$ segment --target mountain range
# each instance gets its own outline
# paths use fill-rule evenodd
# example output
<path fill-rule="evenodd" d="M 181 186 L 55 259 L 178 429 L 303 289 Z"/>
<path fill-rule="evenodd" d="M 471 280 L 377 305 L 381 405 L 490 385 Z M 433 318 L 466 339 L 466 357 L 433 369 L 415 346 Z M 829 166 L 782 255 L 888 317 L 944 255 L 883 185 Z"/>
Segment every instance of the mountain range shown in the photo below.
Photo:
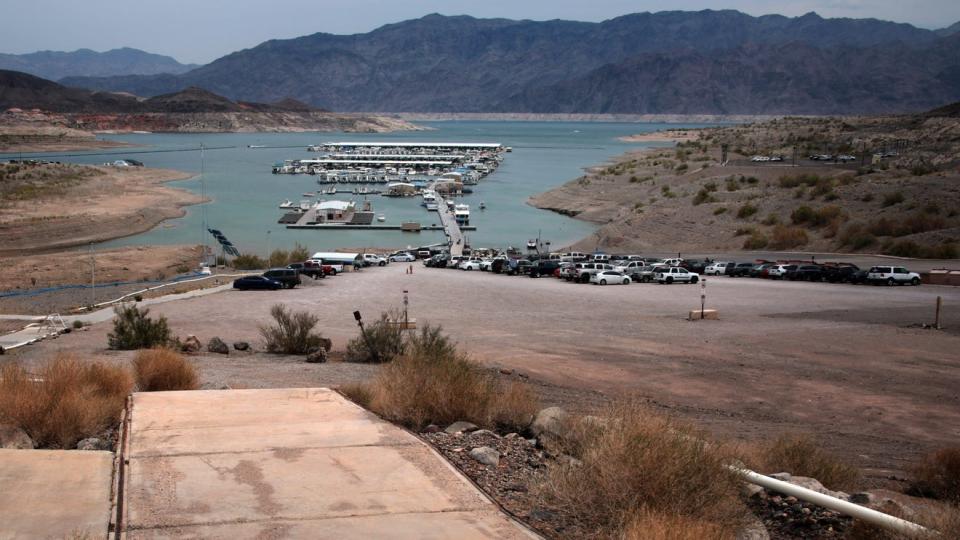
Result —
<path fill-rule="evenodd" d="M 56 80 L 71 76 L 94 76 L 99 77 L 123 75 L 151 75 L 163 73 L 180 74 L 196 68 L 196 64 L 181 64 L 172 57 L 149 53 L 138 49 L 124 47 L 103 52 L 98 52 L 88 49 L 80 49 L 72 52 L 44 51 L 18 55 L 10 54 L 0 54 L 0 69 L 24 72 L 47 79 Z"/>
<path fill-rule="evenodd" d="M 960 99 L 960 35 L 958 25 L 936 31 L 874 19 L 825 19 L 813 13 L 793 18 L 776 15 L 754 17 L 732 10 L 674 11 L 626 15 L 599 23 L 494 19 L 435 15 L 388 25 L 364 34 L 342 35 L 319 33 L 292 39 L 267 41 L 255 47 L 233 53 L 185 73 L 63 78 L 63 85 L 154 96 L 199 86 L 234 100 L 270 102 L 290 96 L 311 105 L 342 111 L 752 114 L 861 114 L 921 111 Z"/>

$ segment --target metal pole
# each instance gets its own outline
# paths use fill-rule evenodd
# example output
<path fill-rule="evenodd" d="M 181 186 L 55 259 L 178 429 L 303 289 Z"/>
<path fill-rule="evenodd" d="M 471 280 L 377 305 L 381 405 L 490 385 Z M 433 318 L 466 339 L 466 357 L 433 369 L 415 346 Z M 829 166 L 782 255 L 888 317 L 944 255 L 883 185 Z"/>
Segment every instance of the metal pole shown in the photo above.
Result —
<path fill-rule="evenodd" d="M 376 350 L 373 346 L 366 332 L 362 322 L 361 315 L 359 311 L 354 311 L 353 314 L 361 330 L 361 333 L 375 363 L 380 363 L 379 355 Z"/>
<path fill-rule="evenodd" d="M 404 329 L 409 329 L 408 308 L 408 290 L 403 290 L 404 296 L 403 301 L 404 305 Z"/>
<path fill-rule="evenodd" d="M 701 315 L 700 317 L 702 321 L 705 317 L 705 303 L 706 277 L 701 282 Z"/>
<path fill-rule="evenodd" d="M 91 308 L 95 305 L 95 259 L 93 248 L 93 244 L 92 241 L 89 245 L 90 256 L 91 258 L 91 300 L 90 304 Z"/>
<path fill-rule="evenodd" d="M 266 259 L 269 264 L 270 254 L 270 230 L 266 230 Z"/>
<path fill-rule="evenodd" d="M 942 306 L 942 297 L 937 295 L 936 302 L 936 310 L 934 328 L 939 330 L 941 327 L 940 323 Z"/>

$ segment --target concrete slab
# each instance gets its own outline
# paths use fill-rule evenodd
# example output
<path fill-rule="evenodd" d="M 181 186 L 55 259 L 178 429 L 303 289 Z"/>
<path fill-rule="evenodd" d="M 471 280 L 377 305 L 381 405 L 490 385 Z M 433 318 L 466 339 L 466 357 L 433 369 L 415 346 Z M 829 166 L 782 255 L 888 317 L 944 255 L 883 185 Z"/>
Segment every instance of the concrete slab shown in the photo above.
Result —
<path fill-rule="evenodd" d="M 108 534 L 113 458 L 112 452 L 41 450 L 0 450 L 0 539 L 76 538 L 103 538 Z"/>
<path fill-rule="evenodd" d="M 530 533 L 510 520 L 445 461 L 414 436 L 378 418 L 327 389 L 278 389 L 149 393 L 134 395 L 128 449 L 125 528 L 130 538 L 202 537 L 207 538 L 289 538 L 416 537 L 513 538 L 530 537 Z"/>

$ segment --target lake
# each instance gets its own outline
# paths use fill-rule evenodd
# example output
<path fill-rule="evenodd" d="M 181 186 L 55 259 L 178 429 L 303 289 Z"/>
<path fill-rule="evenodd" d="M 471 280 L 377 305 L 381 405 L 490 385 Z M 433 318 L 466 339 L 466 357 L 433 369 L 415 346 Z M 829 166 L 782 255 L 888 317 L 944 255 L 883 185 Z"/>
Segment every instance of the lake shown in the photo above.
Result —
<path fill-rule="evenodd" d="M 278 161 L 318 156 L 305 150 L 308 145 L 331 141 L 430 141 L 497 142 L 513 148 L 496 171 L 484 179 L 461 201 L 471 205 L 471 222 L 478 230 L 466 234 L 472 246 L 525 246 L 528 239 L 539 236 L 558 248 L 592 234 L 595 225 L 526 205 L 527 198 L 582 175 L 584 168 L 602 163 L 626 151 L 652 145 L 618 141 L 621 136 L 670 128 L 699 127 L 703 125 L 573 122 L 447 121 L 418 123 L 429 131 L 380 134 L 332 133 L 123 134 L 105 137 L 143 146 L 126 151 L 114 149 L 61 157 L 65 153 L 29 155 L 71 162 L 97 164 L 127 157 L 141 161 L 148 167 L 168 168 L 199 174 L 191 180 L 170 183 L 199 193 L 202 189 L 212 202 L 187 208 L 185 217 L 168 221 L 149 232 L 100 244 L 101 248 L 127 245 L 216 243 L 202 227 L 204 213 L 209 226 L 223 232 L 242 252 L 266 253 L 271 248 L 291 248 L 296 241 L 314 251 L 348 247 L 407 247 L 442 242 L 443 232 L 404 233 L 399 231 L 327 230 L 290 230 L 276 223 L 282 213 L 277 206 L 284 200 L 300 201 L 303 193 L 321 190 L 314 175 L 272 175 L 271 166 Z M 439 223 L 435 213 L 425 211 L 418 198 L 390 198 L 370 195 L 374 211 L 386 215 L 386 224 L 398 225 L 403 221 L 418 221 L 424 224 Z M 201 144 L 210 149 L 202 157 L 195 149 Z M 363 197 L 337 194 L 336 199 L 358 199 Z M 482 200 L 487 208 L 482 212 L 478 207 Z M 203 167 L 203 187 L 198 178 Z"/>

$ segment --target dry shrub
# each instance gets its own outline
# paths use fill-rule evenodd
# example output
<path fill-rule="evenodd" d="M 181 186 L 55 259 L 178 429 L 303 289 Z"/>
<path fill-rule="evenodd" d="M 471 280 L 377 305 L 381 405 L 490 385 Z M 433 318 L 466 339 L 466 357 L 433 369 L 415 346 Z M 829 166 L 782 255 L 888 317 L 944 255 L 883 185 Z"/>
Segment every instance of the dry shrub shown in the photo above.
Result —
<path fill-rule="evenodd" d="M 912 493 L 921 496 L 944 500 L 956 504 L 960 504 L 960 447 L 950 447 L 938 450 L 924 457 L 913 469 L 914 479 L 909 489 Z"/>
<path fill-rule="evenodd" d="M 389 362 L 405 352 L 404 330 L 398 325 L 392 323 L 401 319 L 397 311 L 381 312 L 380 318 L 372 323 L 366 325 L 362 335 L 350 340 L 347 344 L 345 358 L 346 362 L 369 363 L 378 363 Z"/>
<path fill-rule="evenodd" d="M 522 431 L 529 425 L 538 408 L 536 399 L 531 389 L 525 384 L 515 383 L 503 386 L 495 375 L 461 353 L 441 334 L 439 328 L 425 325 L 417 337 L 409 339 L 408 352 L 385 365 L 371 383 L 345 387 L 341 389 L 345 395 L 387 419 L 415 429 L 420 429 L 430 424 L 445 425 L 461 420 L 468 421 L 480 426 L 508 431 Z"/>
<path fill-rule="evenodd" d="M 809 435 L 800 434 L 798 435 L 782 435 L 770 443 L 763 445 L 750 457 L 746 459 L 748 465 L 767 474 L 786 472 L 798 476 L 812 477 L 820 481 L 825 487 L 836 490 L 855 489 L 860 480 L 860 472 L 857 467 L 845 462 L 821 448 L 819 444 Z"/>
<path fill-rule="evenodd" d="M 11 363 L 0 366 L 0 421 L 12 423 L 25 431 L 38 447 L 72 449 L 82 439 L 101 435 L 106 430 L 117 423 L 132 385 L 130 374 L 124 368 L 96 363 L 82 362 L 72 355 L 62 354 L 40 367 L 34 378 L 21 366 Z"/>
<path fill-rule="evenodd" d="M 643 515 L 664 516 L 702 522 L 720 538 L 732 537 L 745 522 L 746 511 L 737 492 L 742 481 L 725 464 L 731 460 L 731 454 L 725 446 L 705 442 L 701 434 L 688 425 L 650 412 L 640 401 L 627 401 L 611 405 L 603 414 L 604 422 L 579 422 L 588 428 L 569 433 L 568 447 L 582 463 L 553 466 L 536 493 L 551 506 L 559 508 L 604 537 L 635 531 L 645 538 L 645 531 L 636 528 L 652 519 Z"/>
<path fill-rule="evenodd" d="M 729 530 L 725 531 L 722 526 L 682 515 L 642 510 L 629 518 L 623 526 L 622 539 L 627 540 L 731 540 L 736 537 Z"/>
<path fill-rule="evenodd" d="M 281 304 L 277 304 L 271 307 L 271 314 L 277 324 L 273 326 L 261 326 L 260 331 L 265 340 L 267 351 L 272 353 L 289 354 L 308 354 L 320 348 L 323 342 L 323 336 L 312 331 L 319 321 L 317 316 L 305 311 L 296 312 L 289 310 Z"/>
<path fill-rule="evenodd" d="M 808 237 L 806 231 L 800 228 L 781 225 L 775 225 L 771 232 L 771 238 L 768 247 L 778 250 L 789 249 L 802 246 L 808 243 Z"/>
<path fill-rule="evenodd" d="M 169 329 L 165 317 L 161 316 L 155 321 L 148 316 L 149 312 L 148 308 L 139 309 L 135 304 L 125 305 L 119 305 L 114 308 L 115 316 L 113 323 L 113 331 L 108 334 L 108 345 L 110 349 L 130 350 L 157 347 L 167 345 L 171 340 Z"/>
<path fill-rule="evenodd" d="M 140 350 L 133 361 L 137 389 L 144 392 L 161 391 L 194 390 L 199 387 L 197 369 L 181 355 L 173 350 L 161 349 Z"/>

